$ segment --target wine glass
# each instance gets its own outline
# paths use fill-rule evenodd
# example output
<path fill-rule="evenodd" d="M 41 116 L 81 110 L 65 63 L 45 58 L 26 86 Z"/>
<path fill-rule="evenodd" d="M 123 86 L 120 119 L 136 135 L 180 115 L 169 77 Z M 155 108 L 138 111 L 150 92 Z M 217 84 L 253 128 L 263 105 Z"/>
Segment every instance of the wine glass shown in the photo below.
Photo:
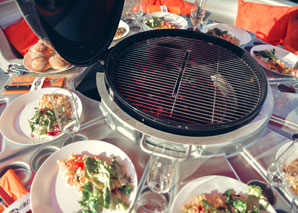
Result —
<path fill-rule="evenodd" d="M 56 118 L 60 131 L 67 135 L 71 137 L 73 143 L 75 140 L 74 132 L 75 134 L 80 128 L 79 110 L 78 101 L 74 96 L 73 92 L 67 89 L 64 89 L 60 88 L 56 90 L 54 90 L 51 94 L 51 100 L 54 111 Z"/>
<path fill-rule="evenodd" d="M 191 10 L 190 17 L 191 22 L 193 26 L 193 30 L 196 31 L 198 30 L 201 31 L 203 30 L 203 24 L 204 24 L 203 20 L 205 16 L 207 4 L 207 0 L 194 0 L 193 6 Z"/>
<path fill-rule="evenodd" d="M 277 154 L 277 157 L 273 163 L 268 167 L 267 172 L 267 177 L 272 186 L 273 186 L 284 188 L 286 185 L 288 189 L 292 187 L 291 186 L 295 180 L 295 179 L 292 178 L 296 176 L 291 173 L 293 172 L 290 165 L 296 160 L 297 162 L 298 156 L 298 140 L 296 140 L 288 143 L 287 143 L 280 148 Z"/>
<path fill-rule="evenodd" d="M 149 160 L 148 165 L 147 185 L 150 190 L 142 194 L 136 203 L 136 212 L 152 213 L 155 212 L 167 212 L 168 208 L 168 202 L 164 194 L 169 192 L 173 184 L 174 179 L 176 170 L 178 153 L 177 149 L 173 145 L 166 143 L 162 143 L 156 145 L 151 156 Z"/>
<path fill-rule="evenodd" d="M 147 191 L 142 194 L 141 194 L 136 203 L 135 208 L 135 212 L 138 213 L 146 213 L 165 212 L 167 209 L 168 203 L 165 197 L 161 196 L 158 194 L 151 191 Z"/>
<path fill-rule="evenodd" d="M 150 159 L 149 165 L 149 169 L 147 179 L 147 183 L 150 189 L 155 192 L 161 194 L 169 192 L 173 184 L 177 163 L 177 158 L 175 158 L 175 154 L 178 153 L 176 148 L 170 144 L 162 143 L 157 145 L 156 146 L 155 150 L 160 150 L 155 153 L 160 153 L 158 154 L 153 154 Z"/>
<path fill-rule="evenodd" d="M 128 14 L 132 17 L 133 21 L 130 25 L 130 29 L 134 32 L 140 32 L 142 28 L 142 24 L 140 20 L 140 19 L 143 15 L 144 11 L 143 10 L 143 0 L 130 0 L 130 7 L 128 13 Z"/>
<path fill-rule="evenodd" d="M 121 18 L 122 19 L 127 20 L 125 19 L 129 18 L 129 11 L 131 6 L 130 5 L 130 1 L 132 0 L 125 0 L 124 3 L 122 11 Z"/>

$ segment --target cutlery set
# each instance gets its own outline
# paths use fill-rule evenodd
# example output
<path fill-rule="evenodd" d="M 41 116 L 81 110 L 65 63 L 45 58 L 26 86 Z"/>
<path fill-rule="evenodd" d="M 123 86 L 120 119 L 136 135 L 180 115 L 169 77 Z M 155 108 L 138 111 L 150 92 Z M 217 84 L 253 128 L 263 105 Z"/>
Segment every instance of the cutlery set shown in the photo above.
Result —
<path fill-rule="evenodd" d="M 30 81 L 22 81 L 12 82 L 11 85 L 5 85 L 4 87 L 7 91 L 16 90 L 30 90 L 32 87 L 32 85 L 18 85 L 16 84 L 33 83 L 34 81 L 32 80 Z M 62 79 L 60 76 L 59 78 L 57 78 L 49 80 L 44 80 L 43 83 L 46 82 L 49 84 L 53 84 L 58 81 Z M 39 81 L 35 81 L 34 85 L 34 86 L 38 86 L 43 82 Z"/>

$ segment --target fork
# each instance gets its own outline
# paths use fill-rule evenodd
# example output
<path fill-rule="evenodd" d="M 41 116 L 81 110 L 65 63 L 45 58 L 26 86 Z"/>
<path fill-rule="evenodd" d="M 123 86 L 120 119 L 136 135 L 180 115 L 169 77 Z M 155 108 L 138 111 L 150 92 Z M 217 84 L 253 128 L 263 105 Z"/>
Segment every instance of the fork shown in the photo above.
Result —
<path fill-rule="evenodd" d="M 7 70 L 5 72 L 6 74 L 13 73 L 20 75 L 21 75 L 27 72 L 27 73 L 30 72 L 24 65 L 16 64 L 10 64 L 7 66 Z"/>

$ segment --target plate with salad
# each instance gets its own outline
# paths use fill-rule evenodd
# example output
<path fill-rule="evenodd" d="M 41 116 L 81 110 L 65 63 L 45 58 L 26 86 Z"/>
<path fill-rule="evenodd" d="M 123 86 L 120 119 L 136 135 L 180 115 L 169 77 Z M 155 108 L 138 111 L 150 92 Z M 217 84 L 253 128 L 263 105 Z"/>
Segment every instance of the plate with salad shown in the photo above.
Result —
<path fill-rule="evenodd" d="M 42 88 L 20 96 L 10 103 L 7 107 L 3 112 L 0 119 L 0 130 L 3 136 L 7 139 L 13 143 L 24 145 L 29 145 L 41 143 L 49 142 L 63 135 L 63 133 L 59 130 L 57 122 L 54 113 L 53 109 L 50 105 L 50 95 L 58 88 Z M 82 103 L 79 97 L 74 93 L 73 94 L 74 98 L 78 108 L 78 113 L 80 117 L 82 114 Z M 62 93 L 58 94 L 61 101 L 65 100 L 67 97 L 67 92 L 65 89 L 65 94 L 63 94 L 63 88 Z M 68 106 L 64 106 L 65 110 L 67 111 Z"/>
<path fill-rule="evenodd" d="M 62 148 L 50 156 L 39 169 L 34 178 L 30 192 L 31 206 L 33 212 L 84 212 L 92 213 L 109 212 L 128 212 L 131 208 L 136 195 L 138 183 L 135 167 L 129 157 L 119 148 L 114 145 L 103 141 L 89 140 L 85 141 L 81 141 L 70 144 Z"/>
<path fill-rule="evenodd" d="M 155 13 L 150 13 L 145 16 L 143 20 L 143 28 L 146 30 L 167 29 L 187 29 L 188 25 L 188 23 L 186 19 L 176 14 L 165 12 L 153 12 Z"/>
<path fill-rule="evenodd" d="M 281 75 L 298 77 L 298 72 L 292 72 L 292 68 L 298 60 L 298 56 L 288 51 L 277 46 L 269 45 L 259 45 L 255 46 L 251 49 L 250 54 L 255 58 L 258 63 L 266 69 L 274 73 Z"/>
<path fill-rule="evenodd" d="M 250 210 L 257 210 L 254 212 L 275 212 L 274 208 L 269 203 L 266 198 L 262 195 L 262 191 L 260 187 L 254 185 L 250 186 L 235 179 L 224 176 L 205 176 L 194 180 L 185 185 L 178 193 L 173 202 L 170 212 L 184 213 L 197 212 L 214 212 L 218 211 L 225 212 L 250 212 Z"/>
<path fill-rule="evenodd" d="M 204 33 L 218 37 L 234 44 L 235 45 L 240 46 L 246 44 L 251 41 L 251 37 L 249 33 L 248 32 L 244 30 L 230 25 L 219 23 L 214 23 L 204 26 L 203 31 Z"/>
<path fill-rule="evenodd" d="M 113 39 L 114 41 L 117 40 L 121 39 L 128 35 L 128 34 L 130 30 L 129 26 L 128 25 L 128 24 L 121 20 L 120 21 L 114 37 Z"/>

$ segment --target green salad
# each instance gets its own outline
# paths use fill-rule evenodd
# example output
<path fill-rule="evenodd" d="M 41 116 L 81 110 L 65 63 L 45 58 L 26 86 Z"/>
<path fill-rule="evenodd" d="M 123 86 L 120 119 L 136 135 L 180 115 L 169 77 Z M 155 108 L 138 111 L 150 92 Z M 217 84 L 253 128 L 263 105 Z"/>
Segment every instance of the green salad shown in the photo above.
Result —
<path fill-rule="evenodd" d="M 99 158 L 87 157 L 84 162 L 85 166 L 84 167 L 85 175 L 88 180 L 83 186 L 82 191 L 82 196 L 79 202 L 82 208 L 82 213 L 96 213 L 101 212 L 105 209 L 114 210 L 120 212 L 122 212 L 128 209 L 129 205 L 127 201 L 127 196 L 131 194 L 132 190 L 132 186 L 131 179 L 124 173 L 123 168 L 117 160 L 114 157 L 110 166 L 106 161 L 102 162 Z"/>
<path fill-rule="evenodd" d="M 54 136 L 60 133 L 60 130 L 57 122 L 56 117 L 53 110 L 48 108 L 44 108 L 36 107 L 35 110 L 35 112 L 31 119 L 30 118 L 29 123 L 31 130 L 31 137 L 39 136 L 44 135 Z"/>

